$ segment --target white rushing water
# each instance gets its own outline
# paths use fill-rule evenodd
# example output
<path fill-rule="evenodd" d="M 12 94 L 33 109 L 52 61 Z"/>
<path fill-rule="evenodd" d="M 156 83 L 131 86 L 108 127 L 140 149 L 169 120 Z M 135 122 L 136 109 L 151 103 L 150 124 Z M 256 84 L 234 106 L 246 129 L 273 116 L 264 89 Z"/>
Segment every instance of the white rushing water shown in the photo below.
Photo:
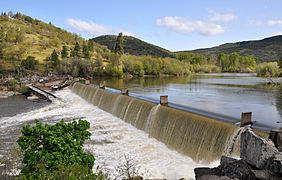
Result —
<path fill-rule="evenodd" d="M 7 128 L 35 119 L 41 119 L 56 120 L 74 118 L 80 118 L 88 120 L 91 124 L 90 131 L 92 134 L 91 139 L 85 143 L 84 149 L 92 153 L 95 157 L 95 170 L 98 165 L 104 171 L 110 174 L 110 178 L 114 178 L 117 173 L 115 168 L 124 164 L 125 156 L 129 157 L 137 165 L 147 178 L 165 178 L 173 180 L 183 178 L 190 179 L 194 179 L 194 167 L 207 166 L 213 167 L 219 165 L 219 160 L 207 165 L 195 162 L 192 159 L 177 152 L 169 149 L 162 143 L 152 138 L 148 137 L 148 134 L 138 129 L 116 117 L 88 103 L 77 95 L 73 93 L 68 89 L 64 89 L 66 90 L 58 91 L 55 95 L 60 98 L 47 106 L 39 109 L 24 113 L 11 117 L 5 117 L 0 119 L 0 129 L 1 131 Z"/>

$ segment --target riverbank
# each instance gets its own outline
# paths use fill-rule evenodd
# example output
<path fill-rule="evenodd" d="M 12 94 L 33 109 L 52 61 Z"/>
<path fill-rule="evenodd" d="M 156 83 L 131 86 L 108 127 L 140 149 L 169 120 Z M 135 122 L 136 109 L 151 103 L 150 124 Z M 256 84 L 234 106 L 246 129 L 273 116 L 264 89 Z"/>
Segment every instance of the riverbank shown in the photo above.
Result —
<path fill-rule="evenodd" d="M 21 95 L 21 93 L 12 91 L 0 91 L 0 99 L 5 98 L 11 97 L 12 96 Z"/>
<path fill-rule="evenodd" d="M 50 75 L 42 77 L 37 75 L 29 76 L 21 78 L 12 78 L 14 77 L 0 79 L 0 99 L 2 98 L 6 98 L 17 95 L 25 95 L 27 98 L 29 95 L 31 100 L 38 99 L 33 95 L 28 87 L 28 85 L 32 85 L 37 87 L 43 90 L 52 91 L 56 90 L 61 89 L 70 85 L 73 80 L 74 79 L 70 76 L 57 76 L 53 74 L 50 74 Z"/>

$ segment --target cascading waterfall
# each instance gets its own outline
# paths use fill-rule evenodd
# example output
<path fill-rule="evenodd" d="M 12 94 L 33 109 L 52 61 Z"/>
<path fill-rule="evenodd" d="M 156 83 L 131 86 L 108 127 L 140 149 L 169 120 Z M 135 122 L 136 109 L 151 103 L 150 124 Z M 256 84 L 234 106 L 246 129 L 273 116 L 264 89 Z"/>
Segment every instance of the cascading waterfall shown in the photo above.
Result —
<path fill-rule="evenodd" d="M 141 130 L 147 132 L 151 138 L 152 137 L 164 143 L 170 148 L 190 157 L 196 161 L 200 161 L 211 162 L 217 159 L 219 159 L 224 152 L 234 153 L 234 150 L 241 131 L 237 126 L 231 124 L 195 114 L 179 110 L 165 106 L 158 105 L 154 103 L 107 91 L 107 90 L 96 88 L 79 83 L 74 83 L 71 88 L 73 92 L 77 94 L 92 104 L 107 112 L 108 112 Z M 229 149 L 225 146 L 231 147 Z M 232 145 L 230 146 L 230 141 Z"/>
<path fill-rule="evenodd" d="M 145 132 L 150 133 L 150 130 L 152 122 L 153 121 L 157 111 L 160 106 L 160 104 L 158 105 L 153 107 L 150 112 L 148 119 L 146 123 Z"/>
<path fill-rule="evenodd" d="M 244 127 L 241 127 L 235 131 L 234 132 L 229 138 L 225 147 L 224 154 L 224 155 L 228 156 L 232 156 L 234 153 L 238 153 L 239 148 L 238 150 L 237 146 L 238 148 L 238 143 L 242 133 L 245 129 Z"/>

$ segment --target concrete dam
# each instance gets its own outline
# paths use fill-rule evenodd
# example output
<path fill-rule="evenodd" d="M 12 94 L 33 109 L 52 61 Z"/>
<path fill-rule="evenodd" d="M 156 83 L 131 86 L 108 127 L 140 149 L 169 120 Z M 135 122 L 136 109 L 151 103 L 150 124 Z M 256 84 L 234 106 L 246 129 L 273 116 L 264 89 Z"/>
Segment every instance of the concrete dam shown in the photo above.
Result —
<path fill-rule="evenodd" d="M 228 155 L 238 155 L 239 153 L 238 139 L 241 129 L 233 124 L 184 111 L 146 101 L 128 96 L 111 92 L 101 88 L 97 88 L 76 82 L 70 87 L 72 91 L 84 99 L 89 103 L 117 117 L 143 131 L 149 134 L 149 137 L 155 138 L 159 141 L 164 143 L 167 147 L 190 157 L 197 162 L 211 162 L 220 158 L 223 154 Z"/>

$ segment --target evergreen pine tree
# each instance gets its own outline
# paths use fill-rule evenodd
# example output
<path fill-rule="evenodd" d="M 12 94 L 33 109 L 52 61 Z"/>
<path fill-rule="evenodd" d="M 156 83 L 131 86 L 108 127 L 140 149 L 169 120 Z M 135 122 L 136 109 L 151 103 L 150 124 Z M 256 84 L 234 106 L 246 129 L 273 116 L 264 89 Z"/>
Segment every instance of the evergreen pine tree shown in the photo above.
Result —
<path fill-rule="evenodd" d="M 80 51 L 80 46 L 78 42 L 76 42 L 74 49 L 74 55 L 77 57 L 79 57 Z"/>
<path fill-rule="evenodd" d="M 59 60 L 57 52 L 54 50 L 53 51 L 50 58 L 51 61 L 53 66 L 55 67 L 59 64 Z"/>
<path fill-rule="evenodd" d="M 94 42 L 92 40 L 88 40 L 88 47 L 89 51 L 94 51 Z"/>
<path fill-rule="evenodd" d="M 85 43 L 83 46 L 82 52 L 83 51 L 84 58 L 85 58 L 89 59 L 90 57 L 90 55 L 88 47 Z"/>
<path fill-rule="evenodd" d="M 0 44 L 0 58 L 1 60 L 4 56 L 4 51 L 2 46 Z"/>
<path fill-rule="evenodd" d="M 61 53 L 62 60 L 63 59 L 68 57 L 68 51 L 66 46 L 64 44 L 63 49 Z"/>
<path fill-rule="evenodd" d="M 4 41 L 5 37 L 4 28 L 2 27 L 0 27 L 0 44 Z"/>
<path fill-rule="evenodd" d="M 70 57 L 75 57 L 75 53 L 74 49 L 71 49 L 70 53 Z"/>
<path fill-rule="evenodd" d="M 118 54 L 123 54 L 124 53 L 123 44 L 123 38 L 122 33 L 119 33 L 119 34 L 116 41 L 115 49 L 115 53 Z"/>

